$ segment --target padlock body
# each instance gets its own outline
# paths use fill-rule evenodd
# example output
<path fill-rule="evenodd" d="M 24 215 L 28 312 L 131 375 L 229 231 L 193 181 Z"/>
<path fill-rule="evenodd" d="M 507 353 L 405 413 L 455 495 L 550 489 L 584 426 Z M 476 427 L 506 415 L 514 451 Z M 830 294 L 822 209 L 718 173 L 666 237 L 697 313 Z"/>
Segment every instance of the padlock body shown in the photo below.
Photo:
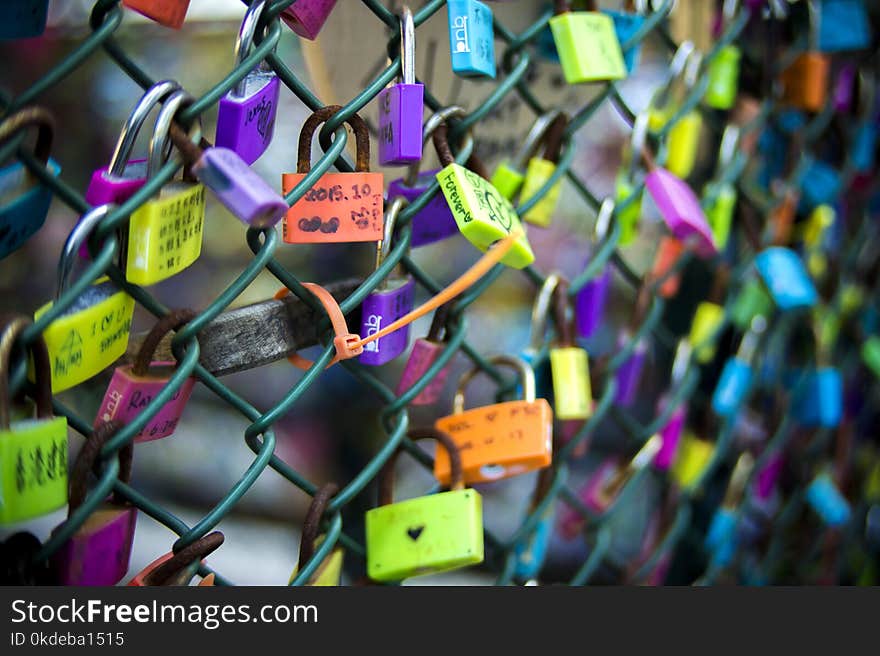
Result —
<path fill-rule="evenodd" d="M 617 385 L 615 403 L 622 406 L 628 407 L 635 401 L 647 352 L 647 343 L 641 339 L 627 360 L 616 371 L 616 381 Z M 630 337 L 624 333 L 618 343 L 618 348 L 623 349 Z"/>
<path fill-rule="evenodd" d="M 219 101 L 215 146 L 232 150 L 239 155 L 246 165 L 253 164 L 265 151 L 273 139 L 280 86 L 279 78 L 273 73 L 258 71 L 249 74 L 245 79 L 246 86 L 244 95 L 240 97 L 231 91 Z"/>
<path fill-rule="evenodd" d="M 653 279 L 664 279 L 657 290 L 661 297 L 670 298 L 676 295 L 680 284 L 680 274 L 676 273 L 669 275 L 684 251 L 684 245 L 677 237 L 663 236 L 660 240 L 652 267 L 651 275 Z"/>
<path fill-rule="evenodd" d="M 437 359 L 446 347 L 445 343 L 420 338 L 416 340 L 395 392 L 399 396 L 411 388 Z M 435 403 L 443 392 L 449 372 L 448 366 L 444 366 L 431 380 L 423 390 L 410 401 L 410 405 L 429 405 Z"/>
<path fill-rule="evenodd" d="M 794 403 L 794 413 L 801 425 L 829 428 L 836 427 L 840 423 L 843 412 L 843 381 L 839 370 L 831 367 L 821 367 L 816 370 L 809 372 L 803 387 Z"/>
<path fill-rule="evenodd" d="M 464 479 L 467 484 L 483 483 L 510 477 L 549 466 L 552 459 L 552 411 L 548 402 L 544 398 L 534 401 L 512 401 L 468 410 L 438 419 L 435 423 L 436 428 L 449 434 L 459 448 Z M 451 475 L 448 454 L 439 448 L 434 460 L 434 475 L 442 484 L 449 484 Z"/>
<path fill-rule="evenodd" d="M 190 168 L 198 180 L 208 187 L 226 208 L 235 216 L 247 225 L 259 228 L 272 227 L 286 215 L 288 206 L 284 199 L 241 159 L 235 151 L 225 148 L 206 148 L 201 158 Z"/>
<path fill-rule="evenodd" d="M 515 548 L 515 562 L 514 577 L 521 580 L 533 579 L 538 576 L 546 560 L 553 533 L 554 517 L 552 505 L 542 514 L 537 524 L 526 540 L 518 543 Z"/>
<path fill-rule="evenodd" d="M 345 552 L 342 548 L 335 548 L 330 553 L 318 567 L 314 574 L 308 580 L 306 585 L 314 587 L 338 587 L 340 583 Z M 295 566 L 288 581 L 288 585 L 292 584 L 298 572 L 298 567 Z"/>
<path fill-rule="evenodd" d="M 549 22 L 565 79 L 570 84 L 612 80 L 618 80 L 626 77 L 626 68 L 612 17 L 598 12 L 566 12 L 550 18 Z"/>
<path fill-rule="evenodd" d="M 624 46 L 629 39 L 633 37 L 643 25 L 645 20 L 645 16 L 630 12 L 610 10 L 605 10 L 604 13 L 610 16 L 613 22 L 618 43 L 620 44 L 627 72 L 629 74 L 633 73 L 639 62 L 641 51 L 641 41 L 637 42 L 625 50 Z"/>
<path fill-rule="evenodd" d="M 430 244 L 447 238 L 459 233 L 458 227 L 443 193 L 438 190 L 423 208 L 412 219 L 410 224 L 411 230 L 410 244 L 412 248 Z M 411 203 L 427 190 L 434 181 L 438 169 L 418 174 L 414 187 L 407 186 L 403 178 L 394 179 L 389 185 L 387 196 L 389 201 L 398 196 L 402 196 Z"/>
<path fill-rule="evenodd" d="M 145 587 L 149 584 L 147 578 L 159 567 L 174 556 L 173 552 L 168 552 L 153 561 L 131 579 L 129 581 L 126 586 Z"/>
<path fill-rule="evenodd" d="M 298 0 L 286 9 L 282 11 L 281 18 L 296 34 L 310 40 L 315 40 L 334 7 L 337 0 Z"/>
<path fill-rule="evenodd" d="M 668 136 L 668 155 L 666 166 L 669 172 L 681 179 L 687 178 L 693 171 L 699 147 L 699 139 L 702 127 L 702 118 L 700 113 L 694 110 L 684 116 L 672 126 Z"/>
<path fill-rule="evenodd" d="M 493 243 L 506 237 L 514 231 L 523 232 L 513 246 L 500 261 L 513 268 L 521 269 L 533 262 L 535 257 L 527 239 L 518 215 L 510 203 L 487 181 L 475 173 L 453 162 L 436 174 L 437 179 L 459 229 L 466 238 L 479 249 L 485 252 Z"/>
<path fill-rule="evenodd" d="M 92 377 L 108 366 L 125 353 L 128 343 L 135 300 L 124 292 L 120 291 L 107 279 L 101 279 L 83 293 L 65 314 L 55 319 L 43 332 L 50 359 L 53 394 L 64 391 Z M 53 306 L 51 302 L 38 309 L 34 315 L 36 321 Z M 28 376 L 30 380 L 34 380 L 33 366 L 29 366 Z"/>
<path fill-rule="evenodd" d="M 68 481 L 67 459 L 68 455 L 67 422 L 65 416 L 48 419 L 30 419 L 11 422 L 9 429 L 0 430 L 0 526 L 11 524 L 43 515 L 61 508 L 67 503 Z"/>
<path fill-rule="evenodd" d="M 51 559 L 52 567 L 56 574 L 58 585 L 73 586 L 112 586 L 122 580 L 128 570 L 137 517 L 137 507 L 107 505 L 94 511 L 85 522 Z"/>
<path fill-rule="evenodd" d="M 480 495 L 474 489 L 463 489 L 424 496 L 374 508 L 366 512 L 367 575 L 374 581 L 398 581 L 415 576 L 442 572 L 482 562 L 484 557 L 482 503 Z"/>
<path fill-rule="evenodd" d="M 520 197 L 519 204 L 523 204 L 537 194 L 554 173 L 556 169 L 556 164 L 544 159 L 536 157 L 529 161 Z M 530 209 L 521 217 L 530 223 L 544 227 L 548 226 L 552 220 L 558 201 L 562 181 L 560 180 L 553 184 L 544 196 Z"/>
<path fill-rule="evenodd" d="M 42 227 L 45 221 L 52 198 L 52 191 L 33 179 L 25 167 L 17 162 L 0 170 L 0 260 L 19 248 Z M 47 164 L 48 170 L 56 177 L 60 172 L 60 166 L 50 158 Z"/>
<path fill-rule="evenodd" d="M 810 211 L 820 205 L 831 205 L 837 200 L 842 188 L 842 181 L 838 172 L 834 167 L 820 160 L 812 160 L 804 173 L 799 209 Z"/>
<path fill-rule="evenodd" d="M 868 49 L 871 44 L 871 25 L 862 0 L 821 0 L 818 5 L 818 49 L 824 52 L 835 52 Z"/>
<path fill-rule="evenodd" d="M 490 182 L 495 189 L 506 199 L 512 202 L 521 189 L 525 179 L 525 175 L 513 167 L 511 163 L 507 161 L 503 161 L 498 166 L 492 176 Z"/>
<path fill-rule="evenodd" d="M 592 414 L 592 394 L 589 373 L 588 355 L 585 349 L 573 346 L 553 348 L 550 351 L 550 357 L 554 395 L 554 415 L 561 420 L 588 419 Z"/>
<path fill-rule="evenodd" d="M 737 96 L 741 54 L 740 49 L 734 45 L 728 45 L 721 48 L 709 64 L 708 71 L 708 85 L 704 98 L 705 103 L 710 107 L 721 110 L 729 110 L 734 106 Z"/>
<path fill-rule="evenodd" d="M 719 567 L 726 567 L 732 560 L 737 548 L 737 514 L 730 509 L 721 507 L 714 514 L 705 538 L 705 545 L 712 555 L 713 563 Z"/>
<path fill-rule="evenodd" d="M 716 347 L 712 340 L 724 319 L 724 309 L 716 303 L 705 301 L 698 305 L 690 328 L 689 340 L 694 349 L 695 359 L 703 365 L 709 362 L 714 358 Z"/>
<path fill-rule="evenodd" d="M 388 289 L 371 292 L 363 301 L 361 328 L 359 333 L 363 338 L 367 338 L 411 311 L 414 307 L 415 281 L 411 276 L 404 279 L 391 279 L 388 283 Z M 400 329 L 364 345 L 364 352 L 358 357 L 361 364 L 376 366 L 384 364 L 397 357 L 407 349 L 410 327 L 408 325 Z"/>
<path fill-rule="evenodd" d="M 20 39 L 40 36 L 45 30 L 47 19 L 49 0 L 8 0 L 0 4 L 0 39 Z"/>
<path fill-rule="evenodd" d="M 344 172 L 340 173 L 325 173 L 288 211 L 283 222 L 283 240 L 287 243 L 331 243 L 379 241 L 383 238 L 383 201 L 384 177 L 382 173 L 364 172 Z M 282 175 L 282 192 L 286 195 L 305 178 L 307 174 L 293 173 Z"/>
<path fill-rule="evenodd" d="M 201 253 L 205 207 L 205 185 L 179 182 L 169 184 L 162 188 L 158 197 L 149 201 L 132 213 L 130 220 L 126 270 L 126 281 L 140 285 L 152 285 L 179 273 L 194 263 Z"/>
<path fill-rule="evenodd" d="M 455 74 L 464 77 L 477 77 L 482 76 L 494 79 L 496 75 L 493 17 L 491 9 L 485 4 L 476 0 L 447 0 L 448 24 L 452 69 Z"/>
<path fill-rule="evenodd" d="M 862 344 L 860 353 L 862 361 L 875 376 L 880 380 L 880 337 L 875 336 L 871 336 Z"/>
<path fill-rule="evenodd" d="M 687 412 L 685 406 L 679 406 L 671 415 L 664 426 L 659 433 L 661 438 L 661 446 L 655 455 L 653 463 L 654 467 L 662 471 L 668 471 L 675 461 L 679 445 L 684 429 Z"/>
<path fill-rule="evenodd" d="M 752 371 L 749 364 L 737 358 L 730 358 L 725 364 L 712 397 L 712 408 L 719 417 L 728 418 L 736 415 L 751 386 L 752 380 Z"/>
<path fill-rule="evenodd" d="M 815 112 L 821 111 L 824 106 L 827 95 L 827 89 L 830 72 L 830 59 L 825 55 L 819 52 L 810 51 L 798 55 L 794 62 L 781 74 L 782 94 L 781 100 L 784 104 L 808 111 Z"/>
<path fill-rule="evenodd" d="M 811 307 L 817 302 L 818 295 L 814 285 L 807 272 L 801 259 L 790 249 L 779 247 L 771 247 L 761 252 L 755 259 L 755 265 L 777 307 L 784 312 L 798 308 Z"/>
<path fill-rule="evenodd" d="M 378 158 L 380 165 L 389 166 L 405 165 L 422 159 L 422 128 L 424 92 L 424 85 L 416 83 L 412 84 L 398 83 L 381 91 L 378 97 L 379 110 L 378 139 Z"/>
<path fill-rule="evenodd" d="M 575 323 L 577 332 L 580 337 L 588 338 L 593 335 L 603 319 L 605 307 L 612 280 L 612 273 L 610 267 L 606 266 L 600 274 L 585 284 L 577 294 L 575 305 Z"/>
<path fill-rule="evenodd" d="M 629 202 L 630 198 L 635 194 L 635 189 L 627 177 L 626 173 L 622 171 L 615 178 L 615 201 L 617 208 L 617 220 L 620 227 L 620 236 L 618 242 L 620 246 L 628 245 L 635 239 L 642 210 L 643 193 L 641 192 Z"/>
<path fill-rule="evenodd" d="M 877 147 L 878 135 L 878 126 L 874 122 L 866 120 L 859 123 L 856 129 L 855 134 L 850 143 L 850 160 L 855 170 L 861 173 L 869 172 L 875 166 L 875 155 Z"/>
<path fill-rule="evenodd" d="M 656 168 L 646 175 L 645 184 L 662 217 L 674 236 L 681 241 L 693 238 L 696 253 L 703 258 L 709 258 L 718 253 L 714 243 L 711 230 L 696 195 L 686 183 L 665 169 Z"/>
<path fill-rule="evenodd" d="M 729 183 L 723 183 L 707 192 L 710 199 L 706 205 L 706 215 L 712 234 L 713 239 L 719 251 L 723 251 L 726 247 L 728 241 L 737 199 L 737 195 L 734 186 Z"/>
<path fill-rule="evenodd" d="M 740 293 L 735 300 L 731 309 L 731 321 L 739 330 L 745 330 L 757 315 L 768 317 L 773 310 L 773 302 L 760 281 L 752 277 L 745 282 Z"/>
<path fill-rule="evenodd" d="M 711 442 L 699 439 L 688 433 L 681 442 L 676 460 L 671 471 L 673 478 L 681 489 L 691 489 L 699 482 L 700 478 L 705 471 L 714 453 L 714 446 Z"/>
<path fill-rule="evenodd" d="M 95 428 L 102 423 L 116 419 L 127 425 L 138 417 L 141 412 L 153 398 L 163 390 L 174 371 L 174 363 L 152 363 L 146 375 L 138 376 L 133 373 L 131 365 L 120 366 L 114 372 L 100 406 L 94 424 Z M 144 442 L 169 436 L 173 433 L 194 386 L 196 378 L 188 377 L 171 398 L 134 438 L 134 442 Z"/>
<path fill-rule="evenodd" d="M 849 521 L 851 514 L 850 504 L 842 494 L 832 479 L 828 474 L 824 473 L 817 476 L 807 487 L 805 493 L 805 500 L 828 527 L 841 527 Z"/>
<path fill-rule="evenodd" d="M 183 24 L 189 5 L 191 0 L 123 0 L 122 5 L 134 10 L 160 24 L 178 30 Z"/>

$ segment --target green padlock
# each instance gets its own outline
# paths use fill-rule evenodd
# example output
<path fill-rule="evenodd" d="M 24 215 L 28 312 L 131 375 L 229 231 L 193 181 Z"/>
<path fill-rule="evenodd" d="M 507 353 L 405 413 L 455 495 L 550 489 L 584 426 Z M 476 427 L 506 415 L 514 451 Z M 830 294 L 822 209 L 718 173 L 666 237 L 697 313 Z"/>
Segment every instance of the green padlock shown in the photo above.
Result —
<path fill-rule="evenodd" d="M 433 428 L 408 433 L 410 439 L 435 439 L 448 452 L 451 468 L 451 490 L 394 503 L 392 498 L 394 466 L 399 449 L 385 464 L 378 477 L 379 491 L 379 506 L 366 512 L 367 573 L 371 580 L 383 582 L 399 581 L 411 577 L 447 571 L 482 562 L 484 557 L 482 501 L 478 491 L 464 487 L 459 451 L 453 440 L 448 434 Z"/>
<path fill-rule="evenodd" d="M 527 135 L 522 147 L 518 150 L 512 160 L 505 160 L 500 163 L 491 178 L 490 182 L 504 198 L 512 202 L 520 191 L 526 176 L 525 171 L 529 161 L 533 158 L 544 141 L 550 127 L 560 114 L 559 110 L 554 109 L 538 117 Z"/>
<path fill-rule="evenodd" d="M 612 17 L 598 11 L 594 0 L 587 2 L 590 11 L 570 11 L 571 3 L 565 0 L 555 0 L 555 15 L 548 21 L 565 78 L 568 84 L 574 84 L 622 79 L 626 77 L 627 71 Z"/>
<path fill-rule="evenodd" d="M 618 209 L 616 215 L 617 221 L 620 227 L 619 246 L 629 245 L 635 238 L 642 211 L 643 191 L 638 191 L 638 195 L 630 201 L 637 189 L 642 189 L 641 180 L 637 180 L 637 176 L 642 175 L 640 165 L 650 119 L 648 112 L 643 112 L 636 117 L 629 145 L 624 147 L 623 164 L 615 179 L 615 205 Z"/>
<path fill-rule="evenodd" d="M 455 162 L 446 139 L 447 127 L 441 124 L 434 132 L 433 139 L 441 163 L 444 167 L 435 176 L 461 233 L 480 250 L 485 252 L 495 243 L 518 231 L 521 235 L 501 260 L 502 263 L 520 270 L 532 263 L 535 258 L 518 215 L 512 205 L 486 179 Z"/>
<path fill-rule="evenodd" d="M 865 364 L 874 374 L 878 378 L 880 378 L 880 337 L 876 336 L 871 336 L 862 344 L 861 351 L 862 360 Z"/>
<path fill-rule="evenodd" d="M 772 316 L 774 309 L 774 305 L 772 300 L 762 284 L 756 277 L 750 277 L 745 282 L 731 309 L 731 321 L 739 330 L 746 330 L 756 316 Z"/>
<path fill-rule="evenodd" d="M 547 132 L 543 157 L 532 157 L 529 161 L 518 205 L 524 204 L 540 191 L 556 171 L 561 152 L 563 136 L 568 122 L 568 117 L 564 114 L 559 114 L 551 124 Z M 522 217 L 525 221 L 544 227 L 549 225 L 558 202 L 562 181 L 558 180 Z"/>
<path fill-rule="evenodd" d="M 729 237 L 737 200 L 737 193 L 733 184 L 723 179 L 724 173 L 732 163 L 739 143 L 740 128 L 732 124 L 726 127 L 722 137 L 714 179 L 706 184 L 704 188 L 702 204 L 718 250 L 723 251 L 726 247 Z"/>
<path fill-rule="evenodd" d="M 737 97 L 741 54 L 740 48 L 732 43 L 719 49 L 709 63 L 707 72 L 708 78 L 708 86 L 703 99 L 706 105 L 715 109 L 728 110 L 734 106 Z M 719 32 L 724 32 L 737 12 L 738 0 L 725 0 L 722 9 L 722 18 Z"/>

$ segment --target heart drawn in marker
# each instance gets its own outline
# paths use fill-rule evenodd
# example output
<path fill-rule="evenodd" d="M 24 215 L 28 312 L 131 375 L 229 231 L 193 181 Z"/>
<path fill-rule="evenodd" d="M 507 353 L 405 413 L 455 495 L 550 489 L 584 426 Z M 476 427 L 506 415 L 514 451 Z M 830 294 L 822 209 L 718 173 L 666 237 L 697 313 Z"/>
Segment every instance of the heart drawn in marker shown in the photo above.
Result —
<path fill-rule="evenodd" d="M 424 525 L 421 526 L 407 529 L 407 534 L 413 541 L 417 541 L 424 529 Z"/>

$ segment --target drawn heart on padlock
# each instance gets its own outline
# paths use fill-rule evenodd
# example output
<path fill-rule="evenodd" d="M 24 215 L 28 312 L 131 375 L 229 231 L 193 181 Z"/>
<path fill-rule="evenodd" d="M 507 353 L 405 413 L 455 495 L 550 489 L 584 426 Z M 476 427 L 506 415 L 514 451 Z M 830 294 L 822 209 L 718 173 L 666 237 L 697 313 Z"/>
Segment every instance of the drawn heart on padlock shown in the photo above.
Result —
<path fill-rule="evenodd" d="M 413 541 L 417 541 L 422 533 L 425 527 L 424 525 L 416 527 L 410 528 L 407 529 L 407 534 Z"/>
<path fill-rule="evenodd" d="M 319 231 L 326 234 L 329 233 L 335 233 L 339 227 L 339 221 L 337 217 L 332 217 L 327 222 L 322 222 L 321 217 L 313 217 L 311 218 L 301 218 L 298 223 L 300 230 L 307 232 L 315 232 Z"/>

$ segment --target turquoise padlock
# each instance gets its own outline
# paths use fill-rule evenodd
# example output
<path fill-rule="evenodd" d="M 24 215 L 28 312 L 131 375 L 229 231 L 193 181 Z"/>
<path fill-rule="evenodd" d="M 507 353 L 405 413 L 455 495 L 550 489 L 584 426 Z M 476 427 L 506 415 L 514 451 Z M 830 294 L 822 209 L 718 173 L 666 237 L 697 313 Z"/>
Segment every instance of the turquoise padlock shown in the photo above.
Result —
<path fill-rule="evenodd" d="M 732 561 L 737 549 L 737 515 L 735 511 L 721 506 L 714 514 L 705 538 L 705 547 L 711 553 L 712 563 L 717 567 L 726 567 Z"/>
<path fill-rule="evenodd" d="M 795 401 L 794 411 L 799 423 L 805 426 L 830 428 L 839 425 L 842 417 L 843 407 L 843 381 L 839 370 L 833 367 L 819 367 L 818 369 L 808 372 L 801 391 Z"/>
<path fill-rule="evenodd" d="M 546 560 L 553 532 L 554 520 L 553 504 L 542 514 L 534 530 L 526 541 L 517 543 L 514 553 L 515 561 L 514 577 L 523 581 L 533 580 L 537 578 Z"/>
<path fill-rule="evenodd" d="M 805 500 L 827 526 L 834 528 L 841 527 L 849 521 L 851 514 L 850 504 L 842 494 L 827 471 L 817 475 L 805 490 Z"/>
<path fill-rule="evenodd" d="M 622 10 L 607 10 L 603 11 L 612 18 L 617 38 L 621 45 L 622 52 L 627 71 L 630 75 L 637 68 L 641 53 L 641 41 L 638 41 L 628 48 L 624 48 L 624 44 L 644 26 L 648 0 L 637 0 L 636 2 L 626 1 Z"/>
<path fill-rule="evenodd" d="M 753 379 L 753 360 L 761 337 L 766 329 L 767 323 L 763 316 L 759 315 L 752 319 L 749 329 L 743 338 L 735 356 L 727 360 L 715 389 L 711 402 L 713 411 L 720 417 L 727 419 L 737 414 L 751 388 Z"/>
<path fill-rule="evenodd" d="M 835 52 L 853 50 L 861 50 L 871 46 L 871 25 L 864 4 L 862 0 L 817 0 L 809 3 L 812 21 L 817 33 L 818 43 L 818 49 L 824 52 Z"/>
<path fill-rule="evenodd" d="M 842 183 L 841 178 L 836 168 L 820 160 L 813 160 L 805 171 L 801 180 L 801 190 L 800 211 L 807 212 L 817 206 L 825 204 L 832 205 L 837 201 L 842 189 Z"/>
<path fill-rule="evenodd" d="M 771 247 L 761 252 L 755 259 L 755 265 L 777 307 L 782 311 L 786 311 L 814 306 L 818 297 L 817 291 L 800 258 L 792 250 L 782 247 Z"/>
<path fill-rule="evenodd" d="M 463 77 L 488 77 L 494 79 L 496 75 L 493 18 L 493 14 L 490 8 L 478 0 L 447 0 L 449 39 L 453 73 Z"/>

